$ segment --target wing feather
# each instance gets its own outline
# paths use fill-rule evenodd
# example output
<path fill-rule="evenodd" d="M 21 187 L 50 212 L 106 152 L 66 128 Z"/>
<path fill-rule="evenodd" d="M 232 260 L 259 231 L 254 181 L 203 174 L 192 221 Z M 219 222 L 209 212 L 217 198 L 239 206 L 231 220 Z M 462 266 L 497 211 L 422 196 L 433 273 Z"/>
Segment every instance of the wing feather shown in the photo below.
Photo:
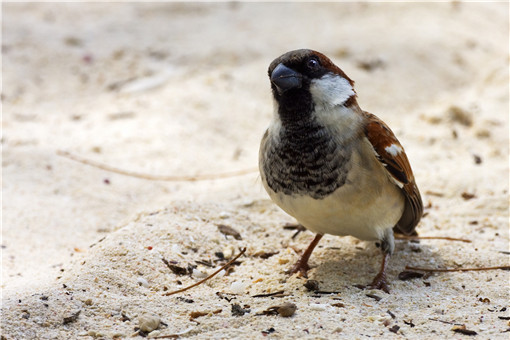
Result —
<path fill-rule="evenodd" d="M 381 120 L 376 116 L 367 112 L 363 112 L 366 117 L 368 122 L 365 127 L 365 135 L 372 145 L 377 158 L 381 162 L 396 185 L 400 187 L 404 194 L 405 198 L 405 205 L 403 214 L 396 226 L 399 231 L 406 234 L 412 234 L 414 231 L 423 214 L 423 204 L 420 193 L 416 184 L 412 170 L 408 159 L 402 146 L 389 127 Z"/>

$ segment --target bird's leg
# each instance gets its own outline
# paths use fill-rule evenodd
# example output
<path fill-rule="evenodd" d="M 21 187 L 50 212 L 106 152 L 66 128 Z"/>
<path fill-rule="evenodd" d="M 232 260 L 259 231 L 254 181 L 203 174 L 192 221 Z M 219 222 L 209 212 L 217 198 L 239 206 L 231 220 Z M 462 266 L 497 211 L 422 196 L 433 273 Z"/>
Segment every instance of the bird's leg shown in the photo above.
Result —
<path fill-rule="evenodd" d="M 376 289 L 380 289 L 387 293 L 390 293 L 386 278 L 386 271 L 389 261 L 390 257 L 394 250 L 394 234 L 392 229 L 387 229 L 381 241 L 381 249 L 383 253 L 383 259 L 379 273 L 375 277 L 372 282 L 369 286 L 369 288 Z"/>
<path fill-rule="evenodd" d="M 386 278 L 386 269 L 391 255 L 389 253 L 383 252 L 383 259 L 379 273 L 376 275 L 372 282 L 369 286 L 369 288 L 374 289 L 380 289 L 387 293 L 390 293 Z"/>
<path fill-rule="evenodd" d="M 315 238 L 312 241 L 306 250 L 301 257 L 296 263 L 293 267 L 290 272 L 291 274 L 299 272 L 303 277 L 307 277 L 307 272 L 310 268 L 308 264 L 308 261 L 315 247 L 316 247 L 320 240 L 323 236 L 322 234 L 316 234 Z"/>

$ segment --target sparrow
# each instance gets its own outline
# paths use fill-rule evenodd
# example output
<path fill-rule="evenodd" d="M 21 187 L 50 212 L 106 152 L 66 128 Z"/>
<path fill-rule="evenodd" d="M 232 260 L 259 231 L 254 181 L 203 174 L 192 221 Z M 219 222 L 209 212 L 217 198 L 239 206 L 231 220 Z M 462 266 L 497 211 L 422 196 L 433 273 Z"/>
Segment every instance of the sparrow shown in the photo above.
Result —
<path fill-rule="evenodd" d="M 274 113 L 269 126 L 262 138 L 259 154 L 259 168 L 263 185 L 273 202 L 307 229 L 317 234 L 291 271 L 306 276 L 309 269 L 308 259 L 324 234 L 344 236 L 350 235 L 362 240 L 378 242 L 383 254 L 381 268 L 369 287 L 390 293 L 385 274 L 390 257 L 394 251 L 394 232 L 410 235 L 417 235 L 415 229 L 423 214 L 423 203 L 410 164 L 403 147 L 389 127 L 378 117 L 361 109 L 358 103 L 353 81 L 324 54 L 307 48 L 286 52 L 271 63 L 268 70 L 274 102 Z"/>

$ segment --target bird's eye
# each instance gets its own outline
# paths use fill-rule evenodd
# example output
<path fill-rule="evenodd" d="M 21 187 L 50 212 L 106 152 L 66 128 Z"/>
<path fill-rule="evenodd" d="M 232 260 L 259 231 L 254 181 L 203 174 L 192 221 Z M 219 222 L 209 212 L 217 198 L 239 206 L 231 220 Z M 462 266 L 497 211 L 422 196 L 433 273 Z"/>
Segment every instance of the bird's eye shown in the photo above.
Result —
<path fill-rule="evenodd" d="M 310 70 L 314 70 L 318 68 L 319 66 L 319 61 L 313 58 L 308 60 L 306 65 Z"/>

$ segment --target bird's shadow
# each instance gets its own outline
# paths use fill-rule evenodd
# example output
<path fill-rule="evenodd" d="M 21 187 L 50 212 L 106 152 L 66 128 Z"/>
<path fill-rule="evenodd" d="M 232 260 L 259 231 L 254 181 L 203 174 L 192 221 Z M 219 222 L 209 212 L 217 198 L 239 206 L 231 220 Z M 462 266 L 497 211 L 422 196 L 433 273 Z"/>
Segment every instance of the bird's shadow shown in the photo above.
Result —
<path fill-rule="evenodd" d="M 342 242 L 337 246 L 325 245 L 315 250 L 310 260 L 311 269 L 308 274 L 308 279 L 318 280 L 322 291 L 339 291 L 349 287 L 359 287 L 369 285 L 379 271 L 382 260 L 382 251 L 376 247 L 374 243 L 364 242 L 354 245 L 350 242 Z M 401 240 L 396 240 L 395 250 L 391 258 L 386 273 L 388 282 L 392 291 L 416 288 L 406 284 L 398 275 L 406 270 L 406 266 L 423 267 L 441 267 L 444 262 L 440 254 L 432 250 L 430 246 L 415 241 Z M 419 284 L 426 285 L 430 273 L 418 272 L 425 275 L 420 278 L 408 278 Z"/>

